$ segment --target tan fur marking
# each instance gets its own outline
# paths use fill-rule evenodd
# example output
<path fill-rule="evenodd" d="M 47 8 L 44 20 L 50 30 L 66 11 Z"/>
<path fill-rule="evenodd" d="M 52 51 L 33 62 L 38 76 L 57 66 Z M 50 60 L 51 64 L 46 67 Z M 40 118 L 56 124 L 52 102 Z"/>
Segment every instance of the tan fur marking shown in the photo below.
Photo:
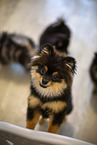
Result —
<path fill-rule="evenodd" d="M 34 129 L 39 119 L 40 113 L 41 112 L 35 111 L 34 116 L 32 120 L 27 120 L 27 123 L 26 128 L 33 129 Z"/>
<path fill-rule="evenodd" d="M 58 129 L 58 125 L 52 125 L 52 124 L 54 117 L 52 114 L 50 117 L 49 123 L 48 132 L 52 133 L 56 133 Z"/>
<path fill-rule="evenodd" d="M 52 133 L 56 133 L 58 129 L 58 125 L 52 125 L 48 128 L 48 132 Z"/>
<path fill-rule="evenodd" d="M 52 82 L 50 80 L 47 84 L 47 86 L 50 86 Z"/>
<path fill-rule="evenodd" d="M 34 108 L 38 106 L 39 105 L 41 105 L 41 101 L 37 98 L 36 98 L 33 96 L 29 96 L 28 99 L 28 103 L 31 108 Z"/>
<path fill-rule="evenodd" d="M 55 101 L 46 103 L 42 106 L 43 109 L 47 108 L 46 107 L 50 109 L 54 112 L 57 113 L 62 110 L 67 106 L 66 102 L 59 101 Z"/>
<path fill-rule="evenodd" d="M 51 75 L 55 75 L 59 73 L 58 72 L 55 72 Z"/>
<path fill-rule="evenodd" d="M 48 70 L 48 67 L 46 66 L 44 66 L 44 67 L 47 73 Z"/>
<path fill-rule="evenodd" d="M 40 82 L 42 83 L 43 76 L 40 76 Z"/>

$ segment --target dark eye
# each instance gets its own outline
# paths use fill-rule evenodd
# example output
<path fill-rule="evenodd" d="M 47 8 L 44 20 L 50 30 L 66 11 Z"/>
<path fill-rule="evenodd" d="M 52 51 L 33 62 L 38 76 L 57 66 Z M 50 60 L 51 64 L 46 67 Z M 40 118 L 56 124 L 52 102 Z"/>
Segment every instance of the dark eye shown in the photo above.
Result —
<path fill-rule="evenodd" d="M 58 77 L 58 75 L 53 75 L 52 79 L 53 77 L 53 80 L 56 80 Z"/>
<path fill-rule="evenodd" d="M 61 80 L 61 76 L 58 74 L 52 76 L 52 80 L 55 81 L 60 82 Z"/>
<path fill-rule="evenodd" d="M 44 75 L 46 72 L 45 68 L 41 68 L 40 71 L 41 75 Z"/>

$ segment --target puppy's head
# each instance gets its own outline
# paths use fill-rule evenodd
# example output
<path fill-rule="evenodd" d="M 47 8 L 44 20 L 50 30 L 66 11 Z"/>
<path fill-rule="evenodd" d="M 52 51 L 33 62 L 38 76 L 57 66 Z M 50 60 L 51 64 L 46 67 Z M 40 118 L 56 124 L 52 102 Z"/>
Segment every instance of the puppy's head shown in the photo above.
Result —
<path fill-rule="evenodd" d="M 31 67 L 31 79 L 33 86 L 36 90 L 39 93 L 43 96 L 51 97 L 52 96 L 58 96 L 63 93 L 64 89 L 65 89 L 69 86 L 71 86 L 72 82 L 72 78 L 75 71 L 75 59 L 71 57 L 64 57 L 57 55 L 55 49 L 50 45 L 44 45 L 41 49 L 39 53 L 35 56 L 32 58 Z"/>

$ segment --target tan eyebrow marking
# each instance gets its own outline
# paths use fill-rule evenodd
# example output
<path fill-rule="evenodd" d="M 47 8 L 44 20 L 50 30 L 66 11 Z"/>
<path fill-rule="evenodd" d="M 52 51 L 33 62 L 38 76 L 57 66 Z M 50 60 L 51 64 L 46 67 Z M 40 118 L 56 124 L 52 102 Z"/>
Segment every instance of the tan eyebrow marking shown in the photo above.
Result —
<path fill-rule="evenodd" d="M 48 67 L 46 66 L 44 66 L 44 67 L 47 73 L 48 70 Z"/>
<path fill-rule="evenodd" d="M 51 75 L 55 75 L 59 73 L 58 72 L 55 72 Z"/>

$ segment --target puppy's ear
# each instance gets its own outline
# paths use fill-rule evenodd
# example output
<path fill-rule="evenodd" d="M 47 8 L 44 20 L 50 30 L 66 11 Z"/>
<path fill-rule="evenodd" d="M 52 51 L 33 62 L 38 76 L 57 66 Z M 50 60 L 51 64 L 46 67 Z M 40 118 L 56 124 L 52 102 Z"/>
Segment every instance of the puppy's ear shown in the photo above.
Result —
<path fill-rule="evenodd" d="M 64 60 L 66 66 L 74 73 L 75 73 L 76 67 L 76 60 L 72 57 L 65 57 Z"/>
<path fill-rule="evenodd" d="M 54 50 L 53 46 L 50 44 L 46 44 L 42 46 L 41 46 L 40 50 L 40 54 L 44 53 L 49 54 L 53 54 Z"/>

